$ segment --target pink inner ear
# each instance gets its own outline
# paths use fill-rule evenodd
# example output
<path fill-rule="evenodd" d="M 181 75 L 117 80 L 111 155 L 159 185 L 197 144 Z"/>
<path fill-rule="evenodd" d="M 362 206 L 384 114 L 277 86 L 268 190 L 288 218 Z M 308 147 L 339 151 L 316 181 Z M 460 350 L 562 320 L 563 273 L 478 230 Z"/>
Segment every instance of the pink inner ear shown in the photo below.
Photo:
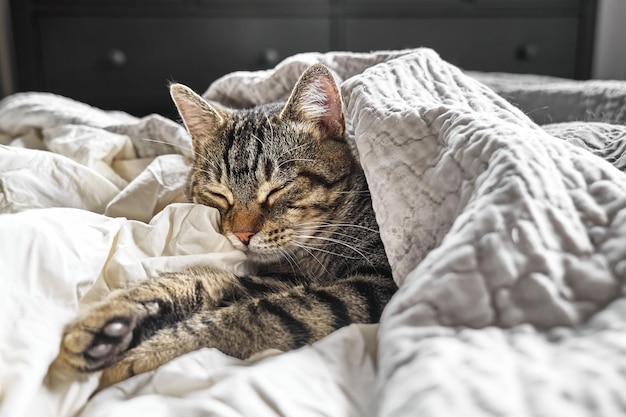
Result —
<path fill-rule="evenodd" d="M 181 86 L 175 86 L 172 92 L 172 97 L 187 128 L 192 137 L 200 136 L 217 128 L 222 122 L 221 116 L 200 96 L 187 87 Z"/>
<path fill-rule="evenodd" d="M 209 117 L 209 113 L 203 111 L 202 107 L 196 106 L 190 103 L 186 103 L 181 110 L 181 115 L 191 134 L 198 134 L 206 130 L 211 126 L 211 122 L 215 119 Z"/>
<path fill-rule="evenodd" d="M 336 86 L 333 79 L 329 79 L 325 76 L 319 76 L 309 82 L 302 92 L 299 102 L 299 113 L 303 119 L 308 120 L 317 121 L 326 131 L 328 135 L 343 135 L 344 125 L 344 120 L 341 100 Z"/>

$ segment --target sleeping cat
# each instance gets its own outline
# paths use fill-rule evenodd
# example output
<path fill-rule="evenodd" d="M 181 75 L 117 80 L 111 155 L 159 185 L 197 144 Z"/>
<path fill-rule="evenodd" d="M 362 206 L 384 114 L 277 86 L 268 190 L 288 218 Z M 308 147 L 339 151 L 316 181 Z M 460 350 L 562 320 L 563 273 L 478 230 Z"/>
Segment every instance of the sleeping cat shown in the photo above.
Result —
<path fill-rule="evenodd" d="M 235 247 L 245 252 L 258 271 L 254 276 L 238 276 L 211 266 L 200 266 L 181 272 L 169 273 L 114 292 L 66 327 L 57 361 L 79 372 L 103 371 L 100 388 L 153 369 L 178 356 L 205 347 L 212 347 L 241 359 L 267 349 L 290 350 L 309 344 L 348 324 L 377 322 L 385 305 L 396 289 L 379 235 L 364 175 L 345 138 L 345 124 L 338 88 L 329 70 L 324 65 L 313 65 L 301 76 L 286 103 L 265 105 L 245 110 L 229 110 L 213 106 L 187 87 L 177 84 L 171 85 L 171 94 L 192 140 L 195 157 L 190 170 L 186 192 L 190 201 L 216 208 L 221 214 L 221 231 Z"/>

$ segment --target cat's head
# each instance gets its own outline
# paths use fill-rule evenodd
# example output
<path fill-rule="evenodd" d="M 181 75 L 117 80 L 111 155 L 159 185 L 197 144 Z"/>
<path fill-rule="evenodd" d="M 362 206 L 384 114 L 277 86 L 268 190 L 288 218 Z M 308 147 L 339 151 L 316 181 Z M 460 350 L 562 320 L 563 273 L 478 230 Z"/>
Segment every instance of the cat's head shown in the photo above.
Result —
<path fill-rule="evenodd" d="M 221 214 L 221 231 L 238 248 L 247 252 L 251 260 L 258 262 L 270 262 L 304 249 L 315 235 L 326 229 L 340 217 L 356 163 L 344 138 L 345 126 L 339 90 L 329 70 L 324 65 L 314 65 L 304 72 L 295 86 L 286 104 L 265 105 L 246 110 L 231 110 L 212 105 L 187 87 L 177 84 L 171 85 L 171 95 L 192 138 L 195 159 L 190 170 L 187 193 L 191 201 L 217 208 Z"/>

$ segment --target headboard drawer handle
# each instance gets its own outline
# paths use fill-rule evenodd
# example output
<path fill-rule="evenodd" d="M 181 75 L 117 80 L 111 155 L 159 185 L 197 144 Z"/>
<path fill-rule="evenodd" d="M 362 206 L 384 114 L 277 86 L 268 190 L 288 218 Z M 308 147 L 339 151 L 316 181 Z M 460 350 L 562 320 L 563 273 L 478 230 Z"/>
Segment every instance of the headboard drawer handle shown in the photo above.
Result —
<path fill-rule="evenodd" d="M 280 61 L 280 54 L 278 50 L 274 48 L 269 48 L 262 52 L 260 59 L 262 65 L 269 68 L 277 65 Z"/>
<path fill-rule="evenodd" d="M 535 59 L 539 54 L 539 47 L 535 44 L 530 43 L 528 44 L 524 44 L 518 47 L 515 53 L 516 57 L 519 61 L 531 61 Z"/>
<path fill-rule="evenodd" d="M 108 54 L 108 60 L 111 66 L 118 68 L 124 67 L 127 63 L 128 59 L 126 54 L 123 50 L 119 49 L 111 49 Z"/>

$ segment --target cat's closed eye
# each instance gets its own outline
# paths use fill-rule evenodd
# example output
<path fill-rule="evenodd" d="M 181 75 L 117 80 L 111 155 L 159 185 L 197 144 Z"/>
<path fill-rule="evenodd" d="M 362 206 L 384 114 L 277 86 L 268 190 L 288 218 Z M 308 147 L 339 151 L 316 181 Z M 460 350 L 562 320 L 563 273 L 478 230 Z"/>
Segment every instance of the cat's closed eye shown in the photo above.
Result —
<path fill-rule="evenodd" d="M 267 198 L 268 202 L 273 203 L 273 199 L 274 200 L 280 196 L 292 183 L 292 181 L 288 181 L 281 184 L 275 187 L 268 193 Z"/>
<path fill-rule="evenodd" d="M 233 199 L 231 193 L 221 189 L 206 189 L 205 193 L 209 198 L 224 208 L 230 208 L 233 204 Z"/>
<path fill-rule="evenodd" d="M 259 187 L 258 192 L 258 200 L 259 204 L 266 204 L 272 206 L 279 197 L 288 189 L 292 182 L 293 181 L 286 181 L 278 183 L 267 183 Z"/>

